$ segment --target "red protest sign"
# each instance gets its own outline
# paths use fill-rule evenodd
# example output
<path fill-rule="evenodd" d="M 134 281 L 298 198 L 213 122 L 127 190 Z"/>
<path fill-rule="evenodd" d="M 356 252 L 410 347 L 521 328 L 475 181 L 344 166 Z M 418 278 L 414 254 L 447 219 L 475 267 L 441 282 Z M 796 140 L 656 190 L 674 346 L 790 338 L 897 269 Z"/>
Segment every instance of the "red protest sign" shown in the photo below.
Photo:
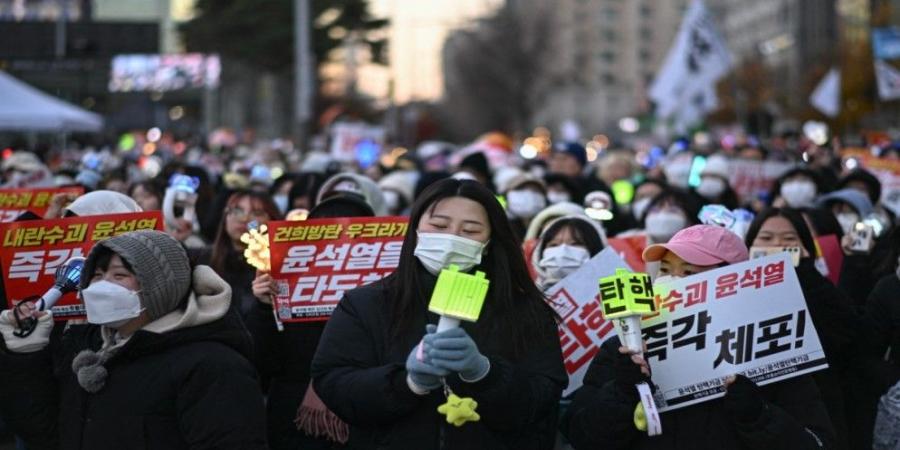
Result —
<path fill-rule="evenodd" d="M 647 246 L 647 236 L 643 234 L 619 238 L 609 238 L 608 243 L 610 247 L 614 248 L 621 258 L 636 272 L 643 272 L 645 269 L 645 264 L 642 258 L 643 251 Z"/>
<path fill-rule="evenodd" d="M 0 224 L 0 238 L 2 242 L 0 249 L 0 264 L 3 268 L 3 279 L 7 302 L 10 307 L 27 297 L 43 295 L 54 284 L 56 268 L 71 258 L 78 256 L 85 257 L 96 242 L 131 231 L 146 229 L 162 230 L 163 223 L 160 211 L 118 214 L 8 223 Z M 84 316 L 84 309 L 73 292 L 63 296 L 53 308 L 54 319 L 65 320 Z"/>
<path fill-rule="evenodd" d="M 364 218 L 338 218 L 301 221 L 276 221 L 268 222 L 272 275 L 279 287 L 275 302 L 279 318 L 285 322 L 297 322 L 327 320 L 345 291 L 379 280 L 393 272 L 398 265 L 403 241 L 408 225 L 408 217 L 368 217 Z"/>
<path fill-rule="evenodd" d="M 0 223 L 12 222 L 20 215 L 25 212 L 29 211 L 39 216 L 43 217 L 47 210 L 50 204 L 50 200 L 54 194 L 63 193 L 69 193 L 80 195 L 84 194 L 84 188 L 80 187 L 66 187 L 64 188 L 32 188 L 10 189 L 0 189 Z"/>

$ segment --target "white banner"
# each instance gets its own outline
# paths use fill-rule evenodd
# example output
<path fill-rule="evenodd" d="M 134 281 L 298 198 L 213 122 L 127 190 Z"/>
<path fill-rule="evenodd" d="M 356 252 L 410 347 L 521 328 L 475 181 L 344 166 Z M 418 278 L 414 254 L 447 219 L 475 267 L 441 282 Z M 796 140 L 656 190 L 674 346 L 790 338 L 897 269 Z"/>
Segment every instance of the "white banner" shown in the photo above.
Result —
<path fill-rule="evenodd" d="M 880 100 L 886 101 L 900 98 L 900 71 L 884 60 L 875 60 L 875 68 Z"/>
<path fill-rule="evenodd" d="M 678 127 L 699 121 L 707 113 L 716 107 L 715 85 L 717 81 L 728 73 L 732 64 L 732 59 L 723 39 L 716 29 L 712 16 L 700 0 L 694 0 L 686 13 L 675 40 L 660 71 L 649 90 L 649 96 L 656 104 L 656 115 L 660 118 L 674 118 Z"/>
<path fill-rule="evenodd" d="M 602 315 L 602 308 L 599 298 L 599 278 L 615 274 L 616 268 L 628 268 L 627 264 L 618 256 L 612 247 L 608 247 L 591 259 L 578 270 L 558 283 L 546 293 L 549 303 L 562 319 L 559 329 L 559 333 L 565 366 L 569 379 L 569 384 L 563 395 L 569 395 L 581 386 L 585 372 L 604 341 L 615 335 L 612 322 L 606 321 Z"/>
<path fill-rule="evenodd" d="M 331 154 L 334 158 L 343 163 L 351 163 L 357 161 L 357 145 L 364 141 L 370 141 L 379 145 L 383 144 L 385 137 L 385 131 L 383 127 L 373 126 L 363 123 L 355 123 L 342 122 L 332 125 L 330 132 L 332 140 L 331 147 Z"/>
<path fill-rule="evenodd" d="M 796 273 L 787 254 L 782 253 L 702 273 L 654 288 L 659 315 L 643 318 L 642 329 L 648 351 L 645 355 L 652 369 L 652 379 L 658 388 L 654 396 L 660 411 L 676 409 L 723 396 L 725 376 L 743 374 L 761 386 L 826 368 L 827 364 L 819 339 L 808 312 Z"/>
<path fill-rule="evenodd" d="M 840 111 L 841 87 L 841 79 L 839 69 L 831 69 L 822 80 L 810 96 L 810 104 L 828 117 L 836 117 Z"/>

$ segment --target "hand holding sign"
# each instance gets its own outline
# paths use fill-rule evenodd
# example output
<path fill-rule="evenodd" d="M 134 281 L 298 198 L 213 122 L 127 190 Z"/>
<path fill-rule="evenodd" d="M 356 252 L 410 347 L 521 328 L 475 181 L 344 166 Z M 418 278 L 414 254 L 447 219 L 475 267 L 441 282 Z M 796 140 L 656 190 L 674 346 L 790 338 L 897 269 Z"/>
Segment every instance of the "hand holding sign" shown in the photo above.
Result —
<path fill-rule="evenodd" d="M 268 274 L 271 270 L 271 261 L 269 247 L 268 230 L 265 224 L 260 225 L 254 221 L 248 225 L 248 231 L 241 236 L 241 241 L 248 246 L 244 251 L 244 256 L 249 264 L 257 269 L 257 276 L 253 283 L 253 293 L 258 298 L 263 298 L 268 297 L 268 302 L 263 302 L 269 304 L 273 304 L 274 294 L 274 289 L 266 293 L 266 287 L 273 282 Z M 284 327 L 275 309 L 273 307 L 273 316 L 278 331 L 283 331 Z M 261 278 L 262 275 L 267 278 Z"/>

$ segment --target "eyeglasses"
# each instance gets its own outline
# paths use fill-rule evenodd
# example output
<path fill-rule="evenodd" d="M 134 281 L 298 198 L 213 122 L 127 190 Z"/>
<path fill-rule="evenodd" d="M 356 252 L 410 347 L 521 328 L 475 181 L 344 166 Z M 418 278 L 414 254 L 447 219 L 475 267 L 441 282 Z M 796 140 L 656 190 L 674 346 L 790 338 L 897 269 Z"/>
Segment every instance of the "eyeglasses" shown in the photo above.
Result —
<path fill-rule="evenodd" d="M 233 208 L 229 208 L 225 213 L 230 217 L 239 220 L 246 220 L 250 219 L 258 221 L 266 221 L 269 219 L 269 215 L 265 211 L 261 210 L 255 210 L 248 212 L 239 207 L 235 207 Z"/>

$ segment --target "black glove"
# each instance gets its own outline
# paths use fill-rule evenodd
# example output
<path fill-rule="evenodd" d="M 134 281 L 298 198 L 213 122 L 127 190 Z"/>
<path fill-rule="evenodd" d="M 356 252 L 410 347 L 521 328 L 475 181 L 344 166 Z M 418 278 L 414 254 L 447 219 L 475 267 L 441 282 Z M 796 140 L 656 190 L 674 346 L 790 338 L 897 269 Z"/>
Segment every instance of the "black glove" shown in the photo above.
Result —
<path fill-rule="evenodd" d="M 616 351 L 613 367 L 615 374 L 615 380 L 618 387 L 624 392 L 633 393 L 637 396 L 635 385 L 645 382 L 649 382 L 650 378 L 641 371 L 641 367 L 632 361 L 632 354 L 624 354 Z"/>
<path fill-rule="evenodd" d="M 740 423 L 747 423 L 756 421 L 762 413 L 764 407 L 764 403 L 759 388 L 755 383 L 745 376 L 741 375 L 737 375 L 734 382 L 728 387 L 724 400 L 724 407 L 733 420 Z"/>

